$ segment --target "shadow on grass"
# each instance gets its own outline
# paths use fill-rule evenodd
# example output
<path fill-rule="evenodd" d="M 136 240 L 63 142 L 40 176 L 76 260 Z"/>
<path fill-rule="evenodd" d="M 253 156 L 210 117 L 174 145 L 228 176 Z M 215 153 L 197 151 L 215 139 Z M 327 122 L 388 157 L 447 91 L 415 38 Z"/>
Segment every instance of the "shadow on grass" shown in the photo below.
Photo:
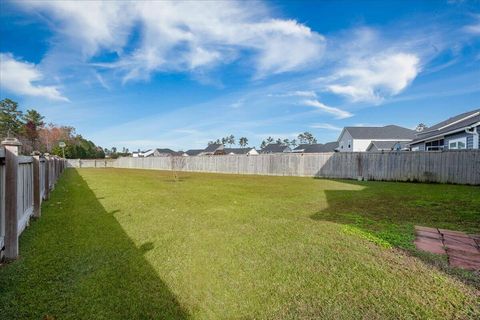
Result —
<path fill-rule="evenodd" d="M 73 319 L 185 319 L 189 316 L 182 308 L 173 294 L 144 257 L 145 253 L 153 249 L 153 244 L 148 242 L 138 247 L 131 240 L 114 217 L 117 210 L 106 212 L 86 183 L 75 169 L 69 169 L 59 182 L 49 201 L 44 203 L 42 218 L 34 222 L 23 234 L 20 241 L 21 259 L 0 268 L 0 303 L 1 317 L 5 319 L 40 319 L 44 318 Z M 61 203 L 61 209 L 57 203 Z"/>
<path fill-rule="evenodd" d="M 394 182 L 373 182 L 341 181 L 352 185 L 364 188 L 360 190 L 324 190 L 328 205 L 325 209 L 315 213 L 310 217 L 314 220 L 335 222 L 344 225 L 344 232 L 353 233 L 360 237 L 385 247 L 395 247 L 450 275 L 475 288 L 480 290 L 480 273 L 450 267 L 445 256 L 426 253 L 415 249 L 414 242 L 414 226 L 417 225 L 456 230 L 477 234 L 480 230 L 480 218 L 479 201 L 475 199 L 480 195 L 480 188 L 469 186 L 430 184 Z"/>

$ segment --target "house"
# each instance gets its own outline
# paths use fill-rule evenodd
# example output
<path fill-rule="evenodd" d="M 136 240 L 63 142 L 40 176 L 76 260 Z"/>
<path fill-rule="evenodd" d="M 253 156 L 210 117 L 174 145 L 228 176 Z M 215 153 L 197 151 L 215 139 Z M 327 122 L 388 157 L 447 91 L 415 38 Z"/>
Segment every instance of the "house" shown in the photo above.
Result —
<path fill-rule="evenodd" d="M 196 156 L 203 152 L 205 150 L 203 149 L 190 149 L 183 153 L 183 156 Z"/>
<path fill-rule="evenodd" d="M 222 144 L 218 144 L 214 143 L 207 146 L 199 155 L 219 155 L 224 154 L 224 145 Z"/>
<path fill-rule="evenodd" d="M 480 149 L 479 135 L 480 131 L 480 109 L 476 109 L 450 118 L 435 125 L 417 132 L 415 139 L 410 144 L 411 151 L 429 151 L 465 149 Z"/>
<path fill-rule="evenodd" d="M 178 153 L 172 150 L 167 148 L 161 149 L 158 148 L 154 150 L 153 153 L 149 154 L 149 156 L 157 157 L 170 156 L 174 156 Z"/>
<path fill-rule="evenodd" d="M 381 141 L 373 140 L 367 148 L 366 152 L 375 152 L 382 151 L 380 152 L 391 151 L 408 151 L 409 147 L 408 142 L 404 141 Z"/>
<path fill-rule="evenodd" d="M 292 151 L 291 148 L 286 145 L 279 143 L 271 143 L 267 145 L 259 152 L 263 154 L 280 153 L 287 153 Z"/>
<path fill-rule="evenodd" d="M 321 144 L 302 144 L 293 149 L 292 152 L 297 153 L 320 153 L 331 152 L 335 152 L 338 147 L 338 142 L 327 142 L 329 143 Z"/>
<path fill-rule="evenodd" d="M 257 150 L 254 148 L 224 148 L 224 153 L 227 155 L 257 155 L 259 154 Z"/>
<path fill-rule="evenodd" d="M 148 156 L 153 154 L 154 150 L 150 149 L 144 151 L 140 151 L 140 148 L 138 151 L 134 152 L 132 152 L 132 157 L 143 157 Z"/>
<path fill-rule="evenodd" d="M 389 125 L 381 127 L 345 127 L 342 131 L 338 139 L 339 146 L 337 151 L 344 152 L 365 152 L 370 145 L 372 141 L 407 142 L 412 141 L 415 137 L 415 131 L 410 129 L 394 125 Z"/>

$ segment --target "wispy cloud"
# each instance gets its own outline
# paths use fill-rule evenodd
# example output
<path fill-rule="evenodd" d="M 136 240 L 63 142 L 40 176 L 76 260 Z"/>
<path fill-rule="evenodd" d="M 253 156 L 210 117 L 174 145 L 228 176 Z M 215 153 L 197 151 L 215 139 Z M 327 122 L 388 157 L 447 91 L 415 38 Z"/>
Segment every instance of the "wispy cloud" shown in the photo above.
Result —
<path fill-rule="evenodd" d="M 311 128 L 318 129 L 324 129 L 334 131 L 342 131 L 342 129 L 344 128 L 340 127 L 327 123 L 316 123 L 318 124 L 314 124 L 310 125 Z"/>
<path fill-rule="evenodd" d="M 293 91 L 285 93 L 279 94 L 270 94 L 267 96 L 272 97 L 298 97 L 315 98 L 318 96 L 317 95 L 314 91 L 308 90 L 296 90 L 298 91 Z"/>
<path fill-rule="evenodd" d="M 303 104 L 309 106 L 315 107 L 323 111 L 324 112 L 334 115 L 337 119 L 342 119 L 350 117 L 354 116 L 353 115 L 353 114 L 347 111 L 334 107 L 328 106 L 317 100 L 312 99 L 308 99 L 302 101 Z"/>
<path fill-rule="evenodd" d="M 0 86 L 5 89 L 15 94 L 47 98 L 47 99 L 61 101 L 70 101 L 66 97 L 62 95 L 56 86 L 49 86 L 37 84 L 45 77 L 35 64 L 16 60 L 12 54 L 8 53 L 0 53 Z"/>
<path fill-rule="evenodd" d="M 93 65 L 112 68 L 115 72 L 122 71 L 124 81 L 147 79 L 155 72 L 182 71 L 188 72 L 200 69 L 208 69 L 235 61 L 246 53 L 255 66 L 255 77 L 260 78 L 267 75 L 300 70 L 321 58 L 326 43 L 323 36 L 297 21 L 275 18 L 269 8 L 261 3 L 252 3 L 246 6 L 240 1 L 216 2 L 206 2 L 156 1 L 149 2 L 111 1 L 91 1 L 87 2 L 67 1 L 35 1 L 18 3 L 28 10 L 45 13 L 57 32 L 57 38 L 64 44 L 55 46 L 53 50 L 67 50 L 79 52 L 85 61 L 94 60 L 94 56 L 103 51 L 115 52 L 119 57 L 115 61 L 97 62 Z M 131 37 L 138 37 L 139 41 L 131 48 Z"/>

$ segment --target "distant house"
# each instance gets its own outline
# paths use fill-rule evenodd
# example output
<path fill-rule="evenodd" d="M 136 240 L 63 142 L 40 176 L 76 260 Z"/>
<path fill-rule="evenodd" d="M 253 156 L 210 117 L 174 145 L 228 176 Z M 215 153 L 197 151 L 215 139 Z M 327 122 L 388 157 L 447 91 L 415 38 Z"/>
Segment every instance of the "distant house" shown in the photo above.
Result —
<path fill-rule="evenodd" d="M 211 144 L 206 147 L 199 155 L 216 155 L 225 154 L 224 151 L 224 145 L 222 144 Z"/>
<path fill-rule="evenodd" d="M 183 153 L 183 156 L 196 156 L 203 152 L 205 150 L 203 149 L 190 149 Z"/>
<path fill-rule="evenodd" d="M 132 157 L 145 157 L 153 154 L 154 150 L 150 149 L 143 151 L 141 151 L 139 150 L 135 152 L 132 152 Z"/>
<path fill-rule="evenodd" d="M 162 149 L 156 148 L 158 149 L 154 149 L 153 153 L 152 153 L 148 156 L 159 157 L 170 156 L 174 156 L 178 153 L 172 150 L 167 148 Z"/>
<path fill-rule="evenodd" d="M 479 135 L 480 131 L 480 109 L 476 109 L 450 118 L 435 125 L 418 132 L 416 137 L 410 144 L 411 151 L 429 151 L 467 149 L 480 149 Z"/>
<path fill-rule="evenodd" d="M 259 154 L 257 150 L 254 148 L 224 148 L 224 154 L 229 155 L 257 155 Z"/>
<path fill-rule="evenodd" d="M 283 144 L 277 143 L 271 143 L 267 145 L 262 149 L 261 149 L 260 153 L 264 154 L 279 153 L 287 153 L 292 151 L 291 148 Z"/>
<path fill-rule="evenodd" d="M 302 144 L 293 149 L 292 152 L 297 153 L 320 153 L 331 152 L 335 152 L 338 147 L 338 142 L 327 142 L 329 143 L 321 144 Z"/>
<path fill-rule="evenodd" d="M 366 152 L 391 151 L 408 151 L 409 149 L 408 142 L 402 141 L 379 141 L 373 140 L 367 148 Z"/>
<path fill-rule="evenodd" d="M 338 139 L 339 146 L 338 149 L 339 152 L 365 152 L 372 142 L 372 141 L 405 142 L 411 142 L 415 137 L 415 131 L 410 129 L 394 125 L 388 125 L 383 127 L 345 127 L 342 131 Z"/>

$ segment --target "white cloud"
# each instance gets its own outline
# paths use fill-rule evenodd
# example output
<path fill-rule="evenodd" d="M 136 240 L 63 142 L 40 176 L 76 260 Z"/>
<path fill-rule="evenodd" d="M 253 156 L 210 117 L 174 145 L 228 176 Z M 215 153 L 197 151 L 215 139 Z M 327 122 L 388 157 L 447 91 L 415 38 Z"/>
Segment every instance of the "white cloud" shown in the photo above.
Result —
<path fill-rule="evenodd" d="M 476 21 L 474 24 L 468 25 L 464 27 L 464 29 L 467 33 L 476 34 L 480 34 L 480 14 L 475 14 L 474 17 Z"/>
<path fill-rule="evenodd" d="M 310 126 L 312 128 L 319 129 L 323 129 L 335 131 L 342 131 L 343 128 L 341 127 L 335 126 L 331 124 L 327 123 L 318 123 Z"/>
<path fill-rule="evenodd" d="M 339 108 L 328 106 L 324 104 L 317 100 L 312 99 L 308 99 L 301 102 L 305 105 L 315 107 L 325 112 L 333 115 L 338 119 L 342 119 L 350 117 L 354 116 L 353 115 L 353 114 L 347 111 L 339 109 Z"/>
<path fill-rule="evenodd" d="M 166 1 L 139 2 L 115 1 L 102 2 L 98 1 L 81 2 L 71 1 L 36 1 L 19 3 L 26 8 L 44 13 L 52 21 L 61 43 L 66 43 L 71 50 L 79 50 L 83 55 L 86 62 L 102 51 L 116 52 L 119 58 L 113 62 L 95 64 L 123 72 L 124 81 L 139 79 L 148 79 L 153 72 L 174 71 L 193 71 L 199 69 L 206 69 L 237 60 L 245 53 L 252 58 L 256 77 L 263 77 L 267 75 L 300 70 L 321 58 L 325 44 L 324 37 L 294 20 L 275 19 L 268 8 L 259 3 L 251 3 L 247 6 L 242 2 L 230 1 L 224 2 L 208 1 L 194 2 Z M 55 50 L 66 50 L 61 46 L 57 45 Z"/>
<path fill-rule="evenodd" d="M 22 95 L 41 97 L 47 98 L 51 100 L 64 101 L 68 101 L 68 98 L 64 97 L 55 86 L 43 86 L 36 83 L 44 78 L 42 73 L 36 65 L 31 63 L 19 61 L 14 58 L 12 54 L 6 53 L 0 53 L 0 83 L 1 87 L 15 94 Z"/>
<path fill-rule="evenodd" d="M 346 66 L 341 68 L 335 72 L 333 79 L 326 87 L 328 91 L 340 95 L 346 96 L 355 102 L 371 102 L 378 103 L 382 101 L 384 97 L 396 95 L 405 89 L 410 84 L 420 71 L 420 60 L 415 54 L 405 53 L 382 53 L 370 57 L 355 59 L 351 59 Z"/>

